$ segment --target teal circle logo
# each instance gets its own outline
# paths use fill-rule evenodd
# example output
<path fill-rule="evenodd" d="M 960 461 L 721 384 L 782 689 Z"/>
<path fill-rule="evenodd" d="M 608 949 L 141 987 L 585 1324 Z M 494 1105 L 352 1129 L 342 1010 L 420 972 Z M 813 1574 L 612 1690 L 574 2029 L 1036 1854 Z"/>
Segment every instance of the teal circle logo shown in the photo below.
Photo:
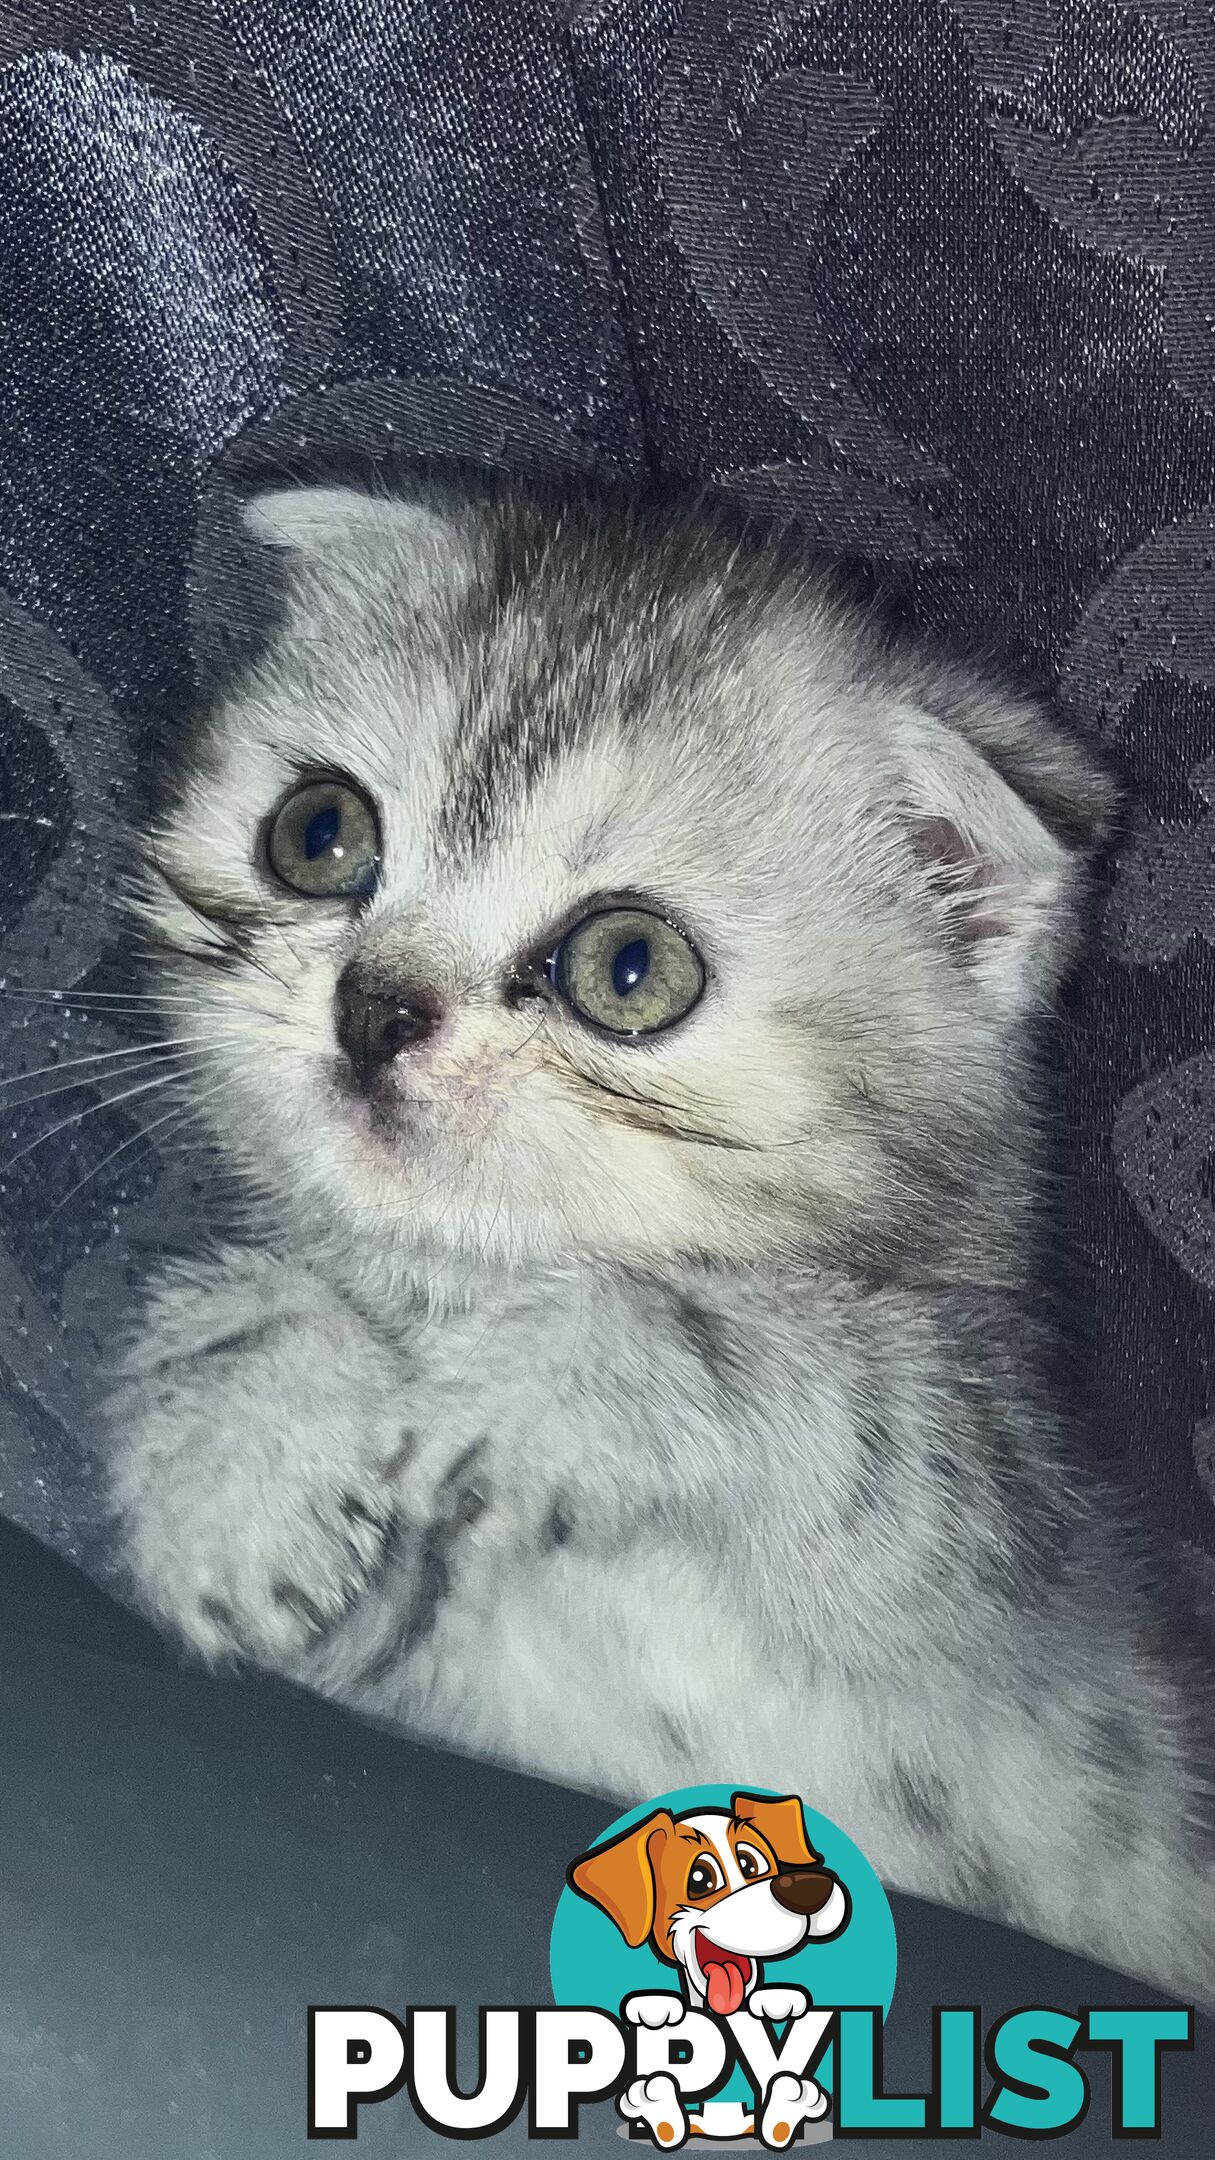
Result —
<path fill-rule="evenodd" d="M 856 1844 L 830 1820 L 802 1801 L 802 1813 L 809 1842 L 847 1889 L 851 1910 L 846 1927 L 830 1941 L 809 1940 L 790 1954 L 763 1960 L 764 1979 L 804 1987 L 817 2005 L 835 2007 L 880 2005 L 885 2017 L 893 1998 L 898 1954 L 893 1917 L 882 1883 Z M 622 2000 L 633 1992 L 680 1988 L 680 1970 L 657 1955 L 649 1940 L 632 1948 L 608 1913 L 566 1884 L 557 1906 L 550 1941 L 550 1980 L 557 2005 L 593 2005 L 618 2013 Z M 604 1846 L 664 1810 L 676 1819 L 687 1814 L 730 1810 L 737 1787 L 708 1784 L 667 1793 L 618 1817 L 606 1827 L 592 1849 Z M 784 1797 L 761 1788 L 747 1788 L 765 1799 Z"/>
<path fill-rule="evenodd" d="M 796 1797 L 758 1788 L 706 1785 L 669 1792 L 616 1818 L 573 1864 L 557 1906 L 550 1940 L 550 1979 L 558 2006 L 596 2006 L 620 2017 L 628 1997 L 665 1992 L 727 2020 L 760 1989 L 800 1988 L 817 2009 L 877 2006 L 885 2019 L 894 1995 L 898 1953 L 893 1918 L 882 1883 L 860 1849 L 836 1824 Z M 737 2063 L 719 2097 L 740 2101 L 749 2089 Z M 830 2092 L 833 2068 L 830 2049 L 814 2076 Z"/>

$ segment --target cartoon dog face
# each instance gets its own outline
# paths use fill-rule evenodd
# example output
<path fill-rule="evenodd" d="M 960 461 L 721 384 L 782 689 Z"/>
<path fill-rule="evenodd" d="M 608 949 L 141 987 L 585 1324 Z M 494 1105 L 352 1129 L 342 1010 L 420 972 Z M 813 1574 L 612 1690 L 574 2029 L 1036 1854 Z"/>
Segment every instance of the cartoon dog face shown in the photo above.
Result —
<path fill-rule="evenodd" d="M 788 1955 L 809 1939 L 824 1940 L 841 1932 L 850 1914 L 848 1894 L 807 1841 L 801 1802 L 795 1795 L 774 1799 L 736 1792 L 729 1809 L 693 1811 L 677 1818 L 662 1809 L 614 1840 L 579 1857 L 568 1871 L 571 1886 L 607 1913 L 632 1948 L 649 1941 L 657 1956 L 679 1968 L 689 2000 L 725 2017 L 740 2009 L 760 1979 L 760 1960 Z"/>

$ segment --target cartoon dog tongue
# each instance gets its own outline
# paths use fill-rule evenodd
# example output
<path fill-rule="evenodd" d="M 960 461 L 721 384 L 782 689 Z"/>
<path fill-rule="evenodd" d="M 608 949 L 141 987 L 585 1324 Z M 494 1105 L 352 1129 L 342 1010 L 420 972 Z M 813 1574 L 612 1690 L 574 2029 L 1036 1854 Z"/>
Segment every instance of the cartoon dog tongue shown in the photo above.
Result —
<path fill-rule="evenodd" d="M 708 2006 L 715 2015 L 725 2017 L 734 2014 L 742 2005 L 746 1981 L 749 1975 L 751 1960 L 724 1950 L 708 1941 L 703 1933 L 698 1933 L 696 1941 L 697 1956 L 704 1976 Z"/>

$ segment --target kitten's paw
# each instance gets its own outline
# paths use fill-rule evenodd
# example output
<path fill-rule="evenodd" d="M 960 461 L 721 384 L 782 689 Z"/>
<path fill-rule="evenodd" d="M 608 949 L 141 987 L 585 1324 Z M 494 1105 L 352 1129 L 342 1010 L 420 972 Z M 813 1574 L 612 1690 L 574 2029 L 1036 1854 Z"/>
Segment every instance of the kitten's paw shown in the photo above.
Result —
<path fill-rule="evenodd" d="M 208 1654 L 233 1654 L 277 1661 L 298 1656 L 340 1623 L 376 1583 L 390 1560 L 399 1536 L 399 1519 L 393 1509 L 376 1509 L 349 1491 L 337 1496 L 337 1519 L 328 1522 L 318 1508 L 280 1559 L 279 1571 L 271 1574 L 269 1555 L 236 1586 L 222 1580 L 201 1598 L 195 1639 L 204 1649 L 203 1633 L 220 1648 Z"/>
<path fill-rule="evenodd" d="M 126 1561 L 146 1606 L 210 1660 L 240 1656 L 289 1670 L 369 1592 L 392 1557 L 398 1535 L 401 1472 L 412 1451 L 412 1435 L 402 1426 L 400 1373 L 326 1287 L 259 1254 L 225 1254 L 216 1268 L 166 1277 L 151 1301 L 148 1323 L 108 1407 L 113 1437 L 109 1479 Z"/>
<path fill-rule="evenodd" d="M 163 1615 L 209 1661 L 244 1658 L 276 1666 L 291 1665 L 335 1626 L 369 1593 L 391 1559 L 398 1537 L 398 1517 L 390 1504 L 373 1503 L 352 1491 L 337 1491 L 323 1505 L 316 1497 L 285 1508 L 283 1492 L 256 1523 L 248 1520 L 225 1531 L 218 1520 L 211 1522 L 211 1535 L 198 1536 L 191 1552 L 152 1553 L 145 1528 L 132 1539 L 136 1571 Z"/>

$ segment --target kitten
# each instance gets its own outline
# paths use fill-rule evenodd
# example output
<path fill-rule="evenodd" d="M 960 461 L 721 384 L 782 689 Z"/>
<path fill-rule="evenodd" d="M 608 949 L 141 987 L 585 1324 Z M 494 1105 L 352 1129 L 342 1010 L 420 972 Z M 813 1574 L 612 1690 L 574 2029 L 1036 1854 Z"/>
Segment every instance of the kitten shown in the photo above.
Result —
<path fill-rule="evenodd" d="M 1110 782 L 1032 701 L 880 641 L 790 546 L 699 505 L 658 508 L 591 491 L 562 498 L 434 472 L 397 491 L 332 483 L 261 491 L 243 513 L 277 604 L 267 643 L 200 729 L 144 849 L 136 905 L 168 1014 L 206 1040 L 187 1087 L 222 1157 L 255 1195 L 260 1236 L 163 1271 L 112 1403 L 113 1487 L 128 1561 L 147 1605 L 208 1657 L 240 1653 L 419 1734 L 629 1801 L 702 1779 L 798 1787 L 849 1830 L 891 1885 L 988 1913 L 1192 1995 L 1215 1996 L 1215 1898 L 1197 1672 L 1171 1668 L 1136 1547 L 1072 1462 L 1028 1258 L 1044 1179 L 1032 1038 L 1077 945 L 1089 852 L 1109 829 Z"/>

